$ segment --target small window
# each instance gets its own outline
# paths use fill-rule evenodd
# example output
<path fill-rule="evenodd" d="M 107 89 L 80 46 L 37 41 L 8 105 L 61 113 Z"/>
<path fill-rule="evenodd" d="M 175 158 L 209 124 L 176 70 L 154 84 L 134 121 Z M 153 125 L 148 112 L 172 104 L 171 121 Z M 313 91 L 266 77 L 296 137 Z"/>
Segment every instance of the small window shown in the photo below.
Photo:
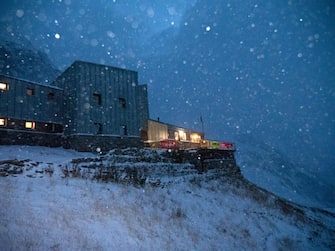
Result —
<path fill-rule="evenodd" d="M 124 98 L 119 98 L 119 103 L 121 108 L 126 108 L 126 99 Z"/>
<path fill-rule="evenodd" d="M 55 94 L 53 92 L 49 92 L 47 98 L 48 96 L 48 99 L 49 101 L 54 100 Z"/>
<path fill-rule="evenodd" d="M 30 121 L 26 121 L 25 124 L 25 128 L 30 129 L 35 129 L 35 122 Z"/>
<path fill-rule="evenodd" d="M 0 126 L 6 126 L 6 119 L 4 118 L 0 118 Z"/>
<path fill-rule="evenodd" d="M 27 88 L 27 92 L 26 92 L 28 96 L 32 96 L 35 95 L 35 92 L 33 88 Z"/>
<path fill-rule="evenodd" d="M 0 90 L 3 91 L 9 90 L 9 84 L 1 82 L 0 83 Z"/>
<path fill-rule="evenodd" d="M 125 125 L 121 125 L 120 128 L 120 134 L 121 136 L 125 136 L 128 135 L 127 126 Z"/>
<path fill-rule="evenodd" d="M 102 124 L 100 123 L 95 123 L 93 124 L 97 126 L 97 130 L 96 134 L 102 134 Z"/>
<path fill-rule="evenodd" d="M 101 94 L 95 93 L 93 93 L 93 97 L 94 101 L 95 104 L 101 106 L 102 102 Z"/>

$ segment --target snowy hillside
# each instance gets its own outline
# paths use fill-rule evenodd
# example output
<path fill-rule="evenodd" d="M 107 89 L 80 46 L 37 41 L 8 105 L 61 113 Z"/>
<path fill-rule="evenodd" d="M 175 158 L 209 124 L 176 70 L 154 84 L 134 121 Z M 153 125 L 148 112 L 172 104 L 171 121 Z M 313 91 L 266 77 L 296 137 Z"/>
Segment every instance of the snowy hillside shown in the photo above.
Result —
<path fill-rule="evenodd" d="M 189 165 L 168 163 L 161 154 L 141 155 L 141 162 L 138 154 L 127 155 L 123 152 L 115 152 L 107 156 L 116 165 L 147 167 L 150 176 L 150 168 L 163 169 L 169 164 L 169 172 L 175 172 L 175 176 L 167 176 L 159 182 L 144 182 L 147 184 L 130 184 L 121 180 L 117 182 L 105 182 L 80 175 L 68 175 L 64 170 L 76 167 L 76 163 L 82 163 L 89 158 L 87 164 L 99 162 L 100 156 L 89 153 L 80 153 L 60 148 L 54 148 L 19 146 L 0 146 L 0 167 L 2 176 L 0 180 L 2 191 L 0 195 L 0 250 L 335 250 L 335 215 L 325 211 L 299 206 L 285 201 L 245 180 L 239 173 L 231 174 L 219 169 L 211 170 L 205 174 L 199 174 L 190 170 Z M 184 171 L 183 175 L 179 175 L 178 168 Z"/>
<path fill-rule="evenodd" d="M 302 166 L 294 159 L 290 159 L 285 152 L 279 152 L 270 145 L 249 136 L 244 135 L 244 139 L 239 141 L 237 145 L 239 149 L 237 158 L 240 166 L 245 178 L 262 187 L 288 200 L 307 206 L 321 208 L 330 211 L 335 212 L 335 179 L 332 173 L 332 169 L 329 169 L 328 174 L 320 170 L 319 166 L 311 163 L 309 167 Z M 250 142 L 261 142 L 258 144 L 250 144 Z"/>

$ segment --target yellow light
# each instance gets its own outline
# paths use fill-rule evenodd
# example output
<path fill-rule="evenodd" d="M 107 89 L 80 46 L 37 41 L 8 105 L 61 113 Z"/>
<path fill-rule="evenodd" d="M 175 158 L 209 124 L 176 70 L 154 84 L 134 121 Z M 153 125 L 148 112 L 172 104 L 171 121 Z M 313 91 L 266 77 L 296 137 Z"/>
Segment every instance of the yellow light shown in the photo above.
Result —
<path fill-rule="evenodd" d="M 9 85 L 6 83 L 4 83 L 0 82 L 0 90 L 8 90 Z"/>
<path fill-rule="evenodd" d="M 0 126 L 5 126 L 6 124 L 6 119 L 4 118 L 0 118 Z"/>
<path fill-rule="evenodd" d="M 32 129 L 36 128 L 35 127 L 35 122 L 27 121 L 25 123 L 25 128 Z"/>
<path fill-rule="evenodd" d="M 186 133 L 184 131 L 180 130 L 179 130 L 178 134 L 179 132 L 179 139 L 182 140 L 186 140 Z"/>
<path fill-rule="evenodd" d="M 179 140 L 179 136 L 178 132 L 174 132 L 174 136 L 175 140 Z"/>
<path fill-rule="evenodd" d="M 201 137 L 199 134 L 195 133 L 194 133 L 190 135 L 191 139 L 191 142 L 198 143 L 200 143 Z"/>

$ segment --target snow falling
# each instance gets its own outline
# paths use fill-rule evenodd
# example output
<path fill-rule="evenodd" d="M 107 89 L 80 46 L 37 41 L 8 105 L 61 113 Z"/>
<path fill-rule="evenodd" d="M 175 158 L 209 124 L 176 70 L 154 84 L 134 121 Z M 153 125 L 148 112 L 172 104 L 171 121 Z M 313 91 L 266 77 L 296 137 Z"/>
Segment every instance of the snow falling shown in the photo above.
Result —
<path fill-rule="evenodd" d="M 82 1 L 77 0 L 33 1 L 1 1 L 2 17 L 0 21 L 0 56 L 1 74 L 10 71 L 26 74 L 18 77 L 43 84 L 49 84 L 76 59 L 138 71 L 139 82 L 148 85 L 150 117 L 169 123 L 204 131 L 207 138 L 235 142 L 238 148 L 237 161 L 247 179 L 272 192 L 290 201 L 331 211 L 335 208 L 334 194 L 335 174 L 335 93 L 334 78 L 335 36 L 334 32 L 335 6 L 331 1 L 313 1 L 306 3 L 294 1 L 235 1 L 176 0 L 165 2 L 147 0 L 121 1 L 114 0 Z M 38 61 L 31 55 L 23 57 L 23 48 L 27 51 L 34 51 Z M 295 249 L 294 244 L 285 248 Z M 233 249 L 246 248 L 239 247 L 228 246 Z M 240 217 L 233 223 L 237 226 Z M 288 241 L 282 235 L 282 242 Z"/>

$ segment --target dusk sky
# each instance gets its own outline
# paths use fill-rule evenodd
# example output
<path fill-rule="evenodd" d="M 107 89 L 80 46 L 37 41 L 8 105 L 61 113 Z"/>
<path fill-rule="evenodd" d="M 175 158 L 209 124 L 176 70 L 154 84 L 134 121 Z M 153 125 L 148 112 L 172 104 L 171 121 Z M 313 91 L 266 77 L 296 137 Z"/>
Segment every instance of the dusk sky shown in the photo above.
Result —
<path fill-rule="evenodd" d="M 136 0 L 102 0 L 92 1 L 66 0 L 12 1 L 6 0 L 0 2 L 1 10 L 0 25 L 3 35 L 19 40 L 20 36 L 24 36 L 38 49 L 46 53 L 57 68 L 64 70 L 75 60 L 82 60 L 136 70 L 139 74 L 139 83 L 148 84 L 150 117 L 155 119 L 159 116 L 162 121 L 201 130 L 200 116 L 203 118 L 205 132 L 208 138 L 241 142 L 258 145 L 266 144 L 283 153 L 285 157 L 308 169 L 319 168 L 334 172 L 335 158 L 335 82 L 335 39 L 334 35 L 335 19 L 335 1 L 234 1 L 176 0 L 172 1 Z"/>

